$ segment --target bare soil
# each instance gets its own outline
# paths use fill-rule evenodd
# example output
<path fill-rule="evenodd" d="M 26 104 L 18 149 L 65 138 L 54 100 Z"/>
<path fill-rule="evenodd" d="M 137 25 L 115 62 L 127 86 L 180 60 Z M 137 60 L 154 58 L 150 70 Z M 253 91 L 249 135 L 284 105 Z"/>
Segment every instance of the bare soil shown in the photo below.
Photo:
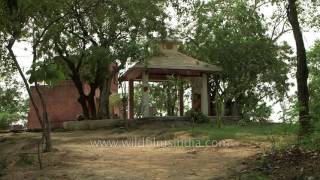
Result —
<path fill-rule="evenodd" d="M 230 147 L 181 147 L 175 148 L 162 146 L 156 147 L 149 145 L 142 147 L 98 147 L 91 144 L 92 140 L 102 139 L 107 140 L 124 139 L 148 137 L 155 137 L 159 139 L 168 140 L 191 137 L 188 133 L 179 132 L 179 133 L 167 131 L 167 129 L 154 127 L 150 128 L 146 127 L 141 129 L 127 132 L 122 129 L 87 131 L 63 132 L 55 132 L 52 134 L 53 138 L 53 143 L 55 150 L 52 152 L 43 154 L 43 170 L 39 170 L 36 153 L 36 144 L 40 134 L 38 133 L 12 133 L 0 134 L 0 162 L 2 161 L 2 170 L 0 165 L 0 179 L 22 179 L 26 180 L 31 179 L 90 179 L 94 180 L 105 179 L 182 179 L 229 179 L 230 175 L 241 171 L 246 168 L 245 160 L 265 150 L 256 144 L 242 143 L 230 140 L 234 145 Z"/>

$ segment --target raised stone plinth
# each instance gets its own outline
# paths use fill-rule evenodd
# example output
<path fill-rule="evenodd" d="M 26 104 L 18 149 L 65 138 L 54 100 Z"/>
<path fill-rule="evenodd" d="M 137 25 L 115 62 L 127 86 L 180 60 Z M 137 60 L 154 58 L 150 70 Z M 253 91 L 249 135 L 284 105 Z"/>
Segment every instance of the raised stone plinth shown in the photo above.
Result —
<path fill-rule="evenodd" d="M 90 120 L 76 121 L 72 121 L 64 122 L 63 124 L 63 128 L 66 130 L 93 130 L 98 129 L 111 128 L 123 124 L 123 120 L 115 119 L 108 119 L 104 120 Z"/>

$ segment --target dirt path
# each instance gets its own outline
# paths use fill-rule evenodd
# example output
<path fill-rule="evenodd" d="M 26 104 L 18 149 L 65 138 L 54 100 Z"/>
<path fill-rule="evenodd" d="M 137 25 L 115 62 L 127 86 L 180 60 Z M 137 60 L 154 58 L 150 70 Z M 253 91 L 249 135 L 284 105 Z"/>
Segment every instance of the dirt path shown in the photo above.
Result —
<path fill-rule="evenodd" d="M 16 161 L 12 161 L 8 167 L 4 179 L 90 179 L 94 180 L 99 179 L 223 179 L 235 171 L 239 171 L 244 168 L 243 161 L 247 158 L 254 155 L 263 149 L 253 145 L 237 143 L 232 147 L 199 147 L 195 148 L 181 147 L 177 148 L 167 147 L 156 147 L 149 145 L 142 147 L 96 147 L 89 142 L 94 139 L 124 139 L 128 137 L 133 137 L 134 133 L 119 134 L 111 132 L 101 131 L 86 131 L 88 132 L 57 133 L 53 133 L 54 146 L 58 149 L 54 152 L 45 154 L 44 161 L 45 170 L 39 171 L 37 165 L 35 156 L 28 165 L 22 165 Z M 15 144 L 16 148 L 21 148 L 28 152 L 36 150 L 27 148 L 31 141 L 21 140 L 15 135 L 16 142 L 10 145 Z M 10 151 L 12 157 L 16 152 Z M 20 134 L 21 138 L 27 135 Z M 9 138 L 14 135 L 8 135 Z M 32 134 L 33 138 L 36 135 Z M 7 146 L 9 148 L 10 142 Z M 19 147 L 16 145 L 20 143 Z"/>

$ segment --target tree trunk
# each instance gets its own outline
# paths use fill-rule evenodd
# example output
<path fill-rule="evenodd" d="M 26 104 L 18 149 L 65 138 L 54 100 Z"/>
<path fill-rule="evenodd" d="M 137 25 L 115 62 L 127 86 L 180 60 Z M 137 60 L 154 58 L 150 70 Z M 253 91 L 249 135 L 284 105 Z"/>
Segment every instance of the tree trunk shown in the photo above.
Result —
<path fill-rule="evenodd" d="M 108 77 L 109 78 L 105 78 L 103 85 L 101 89 L 100 97 L 99 108 L 99 118 L 103 118 L 110 119 L 109 105 L 110 103 L 109 99 L 111 90 L 112 78 Z"/>
<path fill-rule="evenodd" d="M 17 69 L 22 79 L 28 94 L 33 107 L 34 107 L 36 114 L 38 120 L 41 126 L 42 127 L 43 127 L 43 123 L 41 117 L 40 112 L 36 104 L 32 95 L 32 93 L 27 80 L 20 66 L 12 49 L 13 46 L 15 42 L 15 40 L 11 40 L 8 45 L 7 48 L 9 52 L 10 57 L 12 58 Z"/>
<path fill-rule="evenodd" d="M 51 124 L 48 118 L 48 116 L 46 104 L 45 100 L 41 93 L 39 89 L 38 83 L 36 81 L 35 86 L 36 90 L 40 100 L 42 108 L 43 114 L 42 118 L 44 123 L 43 134 L 45 141 L 45 147 L 44 151 L 46 152 L 50 152 L 52 151 L 51 134 Z"/>
<path fill-rule="evenodd" d="M 51 132 L 50 122 L 48 121 L 46 107 L 40 92 L 36 85 L 36 89 L 42 103 L 43 107 L 43 118 L 41 118 L 40 112 L 38 107 L 35 102 L 30 88 L 26 78 L 20 66 L 12 49 L 13 46 L 15 42 L 15 39 L 11 39 L 9 43 L 7 47 L 7 48 L 9 51 L 10 56 L 13 60 L 16 67 L 23 81 L 29 96 L 31 102 L 35 110 L 36 114 L 36 115 L 41 126 L 43 131 L 43 136 L 45 137 L 46 143 L 45 150 L 46 152 L 50 152 L 52 150 L 51 137 L 50 130 Z"/>
<path fill-rule="evenodd" d="M 209 96 L 209 115 L 211 116 L 215 116 L 216 114 L 216 95 L 218 91 L 219 87 L 219 76 L 209 76 L 208 84 L 209 94 L 208 92 Z"/>
<path fill-rule="evenodd" d="M 71 77 L 74 84 L 79 94 L 78 102 L 80 103 L 82 108 L 84 119 L 88 119 L 89 117 L 89 112 L 87 104 L 87 98 L 85 94 L 83 89 L 83 85 L 81 81 L 80 76 L 77 74 L 73 74 Z"/>
<path fill-rule="evenodd" d="M 166 102 L 167 116 L 171 116 L 171 102 L 172 98 L 171 100 L 171 95 L 168 83 L 167 85 L 164 86 L 164 88 L 166 91 L 166 100 L 167 98 Z"/>
<path fill-rule="evenodd" d="M 95 96 L 96 86 L 94 85 L 89 86 L 91 87 L 91 89 L 89 95 L 88 94 L 87 99 L 90 111 L 90 119 L 97 119 L 97 112 L 95 102 Z"/>
<path fill-rule="evenodd" d="M 294 37 L 296 42 L 297 54 L 297 74 L 296 72 L 298 91 L 299 116 L 299 120 L 301 128 L 300 135 L 304 135 L 309 133 L 310 128 L 309 105 L 309 91 L 307 82 L 308 78 L 308 70 L 306 58 L 306 52 L 304 44 L 303 37 L 298 18 L 297 6 L 296 5 L 296 0 L 288 0 L 289 4 L 288 3 L 287 14 L 288 18 L 293 30 Z"/>
<path fill-rule="evenodd" d="M 88 101 L 86 94 L 84 93 L 83 84 L 80 77 L 79 71 L 79 67 L 75 67 L 77 66 L 67 57 L 63 55 L 63 51 L 56 44 L 56 49 L 59 55 L 62 59 L 66 65 L 67 65 L 71 72 L 70 76 L 79 94 L 78 102 L 81 104 L 82 109 L 84 118 L 86 119 L 90 118 L 88 105 L 87 101 Z M 81 62 L 81 59 L 80 60 Z"/>
<path fill-rule="evenodd" d="M 39 82 L 35 81 L 35 88 L 37 93 L 39 97 L 42 108 L 42 116 L 43 128 L 42 126 L 43 135 L 45 142 L 45 147 L 44 152 L 50 152 L 52 151 L 51 134 L 51 126 L 50 122 L 48 118 L 48 115 L 46 103 L 44 97 L 43 97 L 41 92 L 39 89 L 38 83 Z M 35 64 L 37 59 L 37 48 L 36 43 L 34 43 L 33 50 L 33 64 Z M 33 67 L 33 71 L 35 70 Z"/>
<path fill-rule="evenodd" d="M 122 116 L 124 120 L 126 130 L 130 129 L 129 128 L 129 122 L 127 116 L 127 110 L 126 112 L 128 103 L 128 98 L 125 93 L 125 90 L 123 90 L 122 93 Z"/>
<path fill-rule="evenodd" d="M 183 84 L 179 84 L 179 94 L 178 92 L 179 96 L 179 116 L 184 116 L 184 86 Z"/>

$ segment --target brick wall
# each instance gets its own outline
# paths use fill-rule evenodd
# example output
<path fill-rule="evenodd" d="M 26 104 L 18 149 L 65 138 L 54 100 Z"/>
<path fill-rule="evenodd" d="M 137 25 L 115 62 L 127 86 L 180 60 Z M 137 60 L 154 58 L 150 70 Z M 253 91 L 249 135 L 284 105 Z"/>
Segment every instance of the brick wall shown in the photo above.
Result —
<path fill-rule="evenodd" d="M 72 81 L 64 81 L 64 82 L 55 87 L 41 86 L 39 87 L 42 94 L 46 101 L 47 108 L 49 120 L 51 121 L 52 128 L 62 127 L 62 123 L 66 121 L 72 121 L 77 119 L 78 115 L 82 114 L 82 110 L 81 106 L 78 101 L 78 96 L 79 98 L 78 92 L 74 85 Z M 36 115 L 34 108 L 30 101 L 29 108 L 28 117 L 28 121 L 27 125 L 28 129 L 40 129 L 41 127 Z M 42 111 L 39 96 L 38 98 L 35 88 L 31 87 L 32 94 L 34 98 L 38 108 L 40 109 L 40 114 Z M 112 92 L 117 92 L 117 83 L 112 84 Z M 89 92 L 89 86 L 84 86 L 85 92 Z M 112 112 L 117 111 L 116 109 Z"/>
<path fill-rule="evenodd" d="M 81 114 L 82 110 L 80 105 L 77 100 L 78 98 L 78 94 L 77 90 L 71 81 L 66 81 L 57 86 L 51 88 L 46 86 L 39 86 L 40 90 L 46 102 L 48 114 L 49 119 L 53 128 L 61 127 L 62 123 L 65 121 L 75 120 L 79 114 Z M 41 128 L 36 115 L 34 108 L 30 102 L 29 108 L 28 119 L 28 129 L 37 129 Z M 41 114 L 42 110 L 40 100 L 38 96 L 34 87 L 31 87 L 32 94 L 39 109 Z"/>

